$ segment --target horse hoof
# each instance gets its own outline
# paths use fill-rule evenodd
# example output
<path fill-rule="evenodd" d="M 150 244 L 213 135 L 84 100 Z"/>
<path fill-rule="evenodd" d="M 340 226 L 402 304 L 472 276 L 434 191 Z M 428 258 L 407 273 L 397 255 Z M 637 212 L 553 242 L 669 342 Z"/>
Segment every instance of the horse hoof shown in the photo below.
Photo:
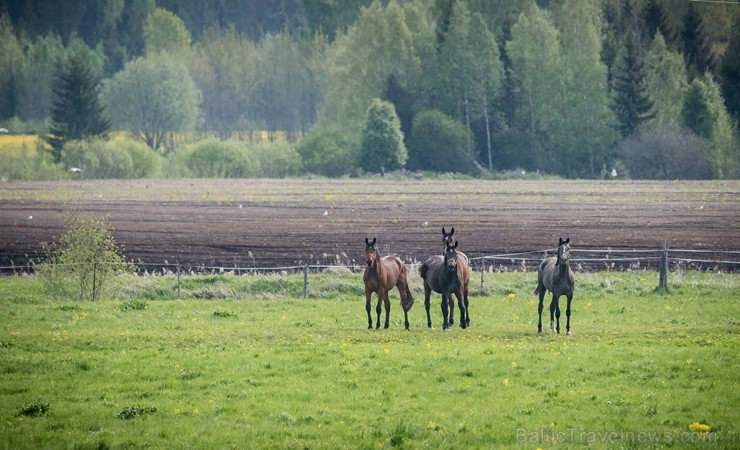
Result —
<path fill-rule="evenodd" d="M 566 333 L 567 336 L 570 336 L 571 334 L 570 330 L 569 332 L 568 330 Z"/>

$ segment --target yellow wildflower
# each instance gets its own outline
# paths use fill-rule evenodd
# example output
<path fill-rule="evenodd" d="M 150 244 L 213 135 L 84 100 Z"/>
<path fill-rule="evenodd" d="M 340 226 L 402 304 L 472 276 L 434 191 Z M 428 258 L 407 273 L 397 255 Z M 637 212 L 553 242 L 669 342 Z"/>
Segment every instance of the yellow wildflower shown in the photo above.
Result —
<path fill-rule="evenodd" d="M 711 430 L 710 429 L 709 425 L 702 423 L 694 422 L 689 425 L 689 429 L 692 431 L 704 432 L 708 432 Z"/>

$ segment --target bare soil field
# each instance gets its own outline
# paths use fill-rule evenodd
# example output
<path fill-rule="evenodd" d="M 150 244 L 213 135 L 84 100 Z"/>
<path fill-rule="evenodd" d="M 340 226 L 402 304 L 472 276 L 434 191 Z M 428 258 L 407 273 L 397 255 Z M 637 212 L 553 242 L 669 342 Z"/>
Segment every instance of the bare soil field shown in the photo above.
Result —
<path fill-rule="evenodd" d="M 507 253 L 543 250 L 555 246 L 559 237 L 570 237 L 573 249 L 659 249 L 666 239 L 672 248 L 740 251 L 740 181 L 670 182 L 596 181 L 493 181 L 356 179 L 344 180 L 253 180 L 155 180 L 36 182 L 8 182 L 0 184 L 0 266 L 22 266 L 41 255 L 41 244 L 61 235 L 64 211 L 73 208 L 108 218 L 118 242 L 124 245 L 127 258 L 146 264 L 180 263 L 185 266 L 270 267 L 307 264 L 363 263 L 364 237 L 377 237 L 383 252 L 396 254 L 409 261 L 421 261 L 441 251 L 441 227 L 455 227 L 460 249 L 471 257 Z"/>

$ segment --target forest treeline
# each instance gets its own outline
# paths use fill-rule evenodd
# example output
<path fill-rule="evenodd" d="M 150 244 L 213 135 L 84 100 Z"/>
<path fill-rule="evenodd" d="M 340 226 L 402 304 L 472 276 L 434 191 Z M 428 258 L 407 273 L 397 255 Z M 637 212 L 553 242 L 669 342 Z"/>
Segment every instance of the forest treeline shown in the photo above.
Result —
<path fill-rule="evenodd" d="M 1 0 L 0 5 L 0 126 L 12 133 L 36 133 L 44 137 L 32 167 L 86 168 L 88 177 L 175 176 L 291 176 L 311 173 L 333 177 L 398 170 L 453 172 L 482 176 L 513 169 L 570 177 L 594 178 L 723 179 L 740 177 L 740 2 L 653 0 L 282 0 L 225 0 L 209 2 L 174 0 Z M 13 164 L 0 162 L 0 176 L 12 178 Z M 129 132 L 132 139 L 120 140 L 120 132 Z M 255 138 L 267 133 L 267 143 Z"/>

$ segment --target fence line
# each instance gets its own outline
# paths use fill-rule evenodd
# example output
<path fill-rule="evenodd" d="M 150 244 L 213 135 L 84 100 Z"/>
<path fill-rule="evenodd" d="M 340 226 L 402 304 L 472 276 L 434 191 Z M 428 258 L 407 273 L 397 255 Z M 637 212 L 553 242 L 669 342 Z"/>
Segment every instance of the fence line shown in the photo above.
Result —
<path fill-rule="evenodd" d="M 650 269 L 652 264 L 658 262 L 654 267 L 660 274 L 659 286 L 667 289 L 667 279 L 671 263 L 678 264 L 697 264 L 715 266 L 723 266 L 728 271 L 740 271 L 740 260 L 695 258 L 683 256 L 689 254 L 706 254 L 729 256 L 740 255 L 740 251 L 681 249 L 669 249 L 666 241 L 663 248 L 647 249 L 572 249 L 571 252 L 585 254 L 583 258 L 571 258 L 571 262 L 577 263 L 581 270 L 604 268 L 608 270 Z M 318 264 L 302 264 L 266 267 L 247 267 L 216 265 L 188 265 L 164 262 L 166 263 L 143 263 L 135 264 L 139 274 L 148 275 L 151 267 L 151 275 L 177 275 L 177 295 L 180 299 L 181 276 L 199 274 L 234 274 L 241 275 L 275 273 L 282 275 L 289 273 L 303 273 L 304 282 L 303 295 L 307 299 L 310 272 L 326 271 L 339 269 L 356 273 L 364 270 L 364 265 Z M 481 291 L 483 287 L 483 272 L 507 270 L 513 268 L 527 270 L 527 264 L 534 263 L 533 271 L 545 256 L 555 252 L 556 248 L 491 255 L 469 258 L 472 270 L 481 272 Z M 30 274 L 34 273 L 34 265 L 29 264 L 21 266 L 0 266 L 0 275 Z M 111 262 L 95 261 L 94 266 L 121 264 Z M 90 263 L 68 263 L 61 266 L 73 266 L 86 265 Z M 498 267 L 487 265 L 487 262 L 499 262 Z M 623 256 L 622 255 L 651 254 L 651 256 Z M 539 255 L 536 257 L 523 257 L 529 255 Z M 708 267 L 697 267 L 697 269 L 705 269 Z M 646 262 L 645 268 L 640 264 Z M 502 262 L 509 262 L 505 266 Z"/>

